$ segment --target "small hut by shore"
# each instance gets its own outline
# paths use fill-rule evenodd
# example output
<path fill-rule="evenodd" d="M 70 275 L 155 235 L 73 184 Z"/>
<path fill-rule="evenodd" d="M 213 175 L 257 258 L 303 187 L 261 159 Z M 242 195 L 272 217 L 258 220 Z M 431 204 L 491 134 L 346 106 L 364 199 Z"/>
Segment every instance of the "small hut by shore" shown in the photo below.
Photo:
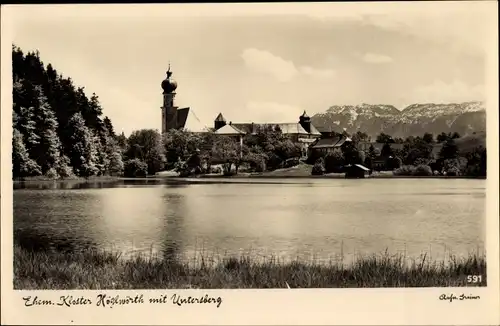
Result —
<path fill-rule="evenodd" d="M 369 174 L 370 170 L 366 167 L 360 164 L 356 164 L 350 165 L 352 164 L 345 166 L 344 165 L 345 177 L 346 178 L 364 178 Z"/>

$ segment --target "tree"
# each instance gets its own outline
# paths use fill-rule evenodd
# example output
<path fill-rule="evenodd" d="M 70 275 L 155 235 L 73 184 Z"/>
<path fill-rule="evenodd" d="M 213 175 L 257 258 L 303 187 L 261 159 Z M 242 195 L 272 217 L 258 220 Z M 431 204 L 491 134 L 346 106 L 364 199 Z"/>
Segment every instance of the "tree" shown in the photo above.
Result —
<path fill-rule="evenodd" d="M 459 155 L 459 151 L 457 146 L 454 140 L 452 139 L 448 139 L 443 145 L 443 146 L 440 151 L 439 156 L 440 158 L 444 160 L 449 159 L 454 159 L 458 157 Z"/>
<path fill-rule="evenodd" d="M 475 148 L 470 152 L 466 153 L 465 159 L 467 159 L 466 174 L 472 176 L 477 176 L 486 177 L 486 150 L 483 146 L 479 146 Z"/>
<path fill-rule="evenodd" d="M 105 149 L 107 156 L 107 165 L 105 169 L 107 173 L 113 176 L 118 176 L 122 174 L 124 169 L 124 164 L 122 154 L 122 149 L 119 145 L 117 140 L 113 137 L 109 135 L 106 145 Z"/>
<path fill-rule="evenodd" d="M 70 177 L 75 172 L 81 176 L 86 176 L 108 173 L 110 157 L 113 156 L 113 161 L 119 165 L 121 153 L 116 153 L 108 147 L 109 138 L 115 138 L 113 126 L 109 118 L 101 119 L 102 111 L 97 95 L 93 94 L 90 98 L 86 96 L 84 87 L 76 87 L 71 79 L 58 74 L 52 65 L 48 64 L 46 69 L 37 51 L 25 53 L 13 44 L 12 49 L 13 93 L 13 128 L 21 134 L 16 136 L 16 150 L 22 151 L 16 153 L 18 162 L 23 161 L 21 139 L 29 158 L 37 162 L 41 172 L 48 177 Z"/>
<path fill-rule="evenodd" d="M 446 172 L 446 175 L 451 176 L 457 176 L 461 175 L 465 172 L 467 167 L 467 163 L 468 163 L 466 159 L 462 157 L 457 157 L 455 158 L 445 159 L 443 163 L 443 171 Z"/>
<path fill-rule="evenodd" d="M 30 153 L 40 166 L 43 174 L 55 167 L 56 164 L 60 155 L 60 148 L 61 146 L 57 131 L 58 124 L 55 116 L 49 105 L 41 87 L 42 86 L 35 86 L 35 96 L 37 96 L 37 104 L 33 111 L 33 117 L 35 130 L 38 140 L 36 144 L 32 146 Z"/>
<path fill-rule="evenodd" d="M 124 176 L 126 177 L 130 177 L 134 178 L 139 177 L 146 177 L 148 172 L 148 168 L 147 164 L 139 159 L 135 158 L 136 159 L 127 160 L 124 165 Z"/>
<path fill-rule="evenodd" d="M 379 155 L 376 155 L 375 149 L 373 145 L 374 144 L 370 144 L 370 146 L 368 152 L 368 158 L 369 156 L 372 160 L 376 158 Z"/>
<path fill-rule="evenodd" d="M 240 159 L 240 147 L 238 143 L 232 138 L 224 136 L 218 136 L 215 141 L 212 148 L 212 155 L 217 161 L 222 162 L 223 167 L 223 171 L 225 175 L 231 175 L 232 165 L 237 163 Z"/>
<path fill-rule="evenodd" d="M 64 179 L 69 178 L 74 176 L 74 173 L 72 168 L 70 159 L 65 155 L 61 154 L 58 158 L 54 168 L 55 172 L 60 178 Z"/>
<path fill-rule="evenodd" d="M 448 141 L 448 135 L 444 132 L 443 132 L 439 134 L 436 139 L 438 143 L 441 143 L 446 141 L 447 139 Z"/>
<path fill-rule="evenodd" d="M 128 146 L 127 142 L 127 138 L 124 133 L 123 131 L 121 134 L 116 137 L 117 141 L 117 145 L 119 146 L 122 151 L 122 152 L 126 151 Z"/>
<path fill-rule="evenodd" d="M 147 164 L 148 168 L 148 174 L 155 174 L 163 169 L 166 159 L 163 151 L 165 151 L 160 133 L 156 130 L 152 129 L 141 129 L 143 130 L 133 131 L 128 140 L 128 149 L 125 155 L 128 159 L 138 159 Z"/>
<path fill-rule="evenodd" d="M 79 176 L 87 177 L 95 175 L 99 172 L 99 170 L 96 165 L 97 159 L 97 151 L 92 133 L 87 127 L 81 113 L 75 113 L 69 122 L 69 130 L 72 130 L 72 136 L 70 137 L 71 149 L 69 158 L 76 174 Z"/>
<path fill-rule="evenodd" d="M 106 116 L 103 121 L 104 125 L 105 126 L 107 130 L 109 135 L 113 137 L 115 137 L 115 133 L 111 120 Z"/>
<path fill-rule="evenodd" d="M 364 132 L 358 131 L 352 135 L 352 141 L 354 141 L 356 143 L 360 142 L 364 142 L 369 141 L 369 135 Z"/>
<path fill-rule="evenodd" d="M 325 172 L 324 162 L 323 158 L 319 158 L 315 163 L 312 169 L 311 174 L 314 175 L 323 175 Z"/>
<path fill-rule="evenodd" d="M 248 149 L 244 154 L 243 160 L 249 164 L 252 170 L 256 172 L 262 172 L 266 170 L 266 163 L 269 159 L 269 158 L 263 151 L 261 147 L 253 145 L 255 146 L 250 147 L 246 146 L 244 147 Z"/>
<path fill-rule="evenodd" d="M 385 143 L 382 148 L 381 152 L 381 156 L 385 158 L 389 157 L 394 155 L 393 151 L 389 143 Z"/>
<path fill-rule="evenodd" d="M 164 151 L 165 149 L 167 165 L 171 168 L 177 161 L 185 161 L 196 152 L 199 150 L 204 149 L 203 147 L 204 139 L 198 134 L 192 133 L 184 130 L 180 130 L 172 129 L 167 132 L 163 137 Z M 206 142 L 210 139 L 205 138 Z"/>
<path fill-rule="evenodd" d="M 260 148 L 262 153 L 266 160 L 265 165 L 267 169 L 272 170 L 282 167 L 285 161 L 292 158 L 301 157 L 301 147 L 292 141 L 280 131 L 272 128 L 260 128 L 256 135 L 246 135 L 243 140 L 244 145 L 249 148 Z"/>
<path fill-rule="evenodd" d="M 378 143 L 394 143 L 394 141 L 391 136 L 384 133 L 382 133 L 377 136 L 376 141 Z"/>
<path fill-rule="evenodd" d="M 433 149 L 433 145 L 425 142 L 420 138 L 415 138 L 412 143 L 407 143 L 404 145 L 403 152 L 407 154 L 403 159 L 404 164 L 409 165 L 414 165 L 418 159 L 432 160 L 433 156 L 432 153 Z"/>
<path fill-rule="evenodd" d="M 430 133 L 425 133 L 423 137 L 423 141 L 427 143 L 432 143 L 434 142 L 434 138 L 432 134 Z"/>
<path fill-rule="evenodd" d="M 327 173 L 337 172 L 341 171 L 344 164 L 344 158 L 342 153 L 338 151 L 334 151 L 333 153 L 329 153 L 324 159 L 324 167 Z"/>
<path fill-rule="evenodd" d="M 12 147 L 12 161 L 13 165 L 12 170 L 14 178 L 24 178 L 22 177 L 41 175 L 41 169 L 35 161 L 30 158 L 28 152 L 25 147 L 22 134 L 16 129 L 13 130 Z"/>
<path fill-rule="evenodd" d="M 344 157 L 344 161 L 346 165 L 353 164 L 362 164 L 364 159 L 361 157 L 360 153 L 352 142 L 344 142 L 341 147 L 342 152 Z"/>

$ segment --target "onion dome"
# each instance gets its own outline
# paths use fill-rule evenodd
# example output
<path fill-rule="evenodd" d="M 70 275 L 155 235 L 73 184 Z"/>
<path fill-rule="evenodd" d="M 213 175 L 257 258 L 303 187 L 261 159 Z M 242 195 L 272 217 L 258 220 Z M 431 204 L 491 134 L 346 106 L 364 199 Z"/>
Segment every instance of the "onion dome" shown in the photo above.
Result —
<path fill-rule="evenodd" d="M 172 79 L 171 77 L 172 73 L 170 70 L 170 64 L 167 73 L 167 77 L 162 81 L 161 86 L 165 94 L 166 93 L 171 93 L 175 91 L 177 87 L 177 82 Z"/>
<path fill-rule="evenodd" d="M 299 118 L 299 120 L 301 123 L 306 122 L 310 122 L 311 120 L 311 119 L 307 114 L 305 110 L 304 112 Z"/>

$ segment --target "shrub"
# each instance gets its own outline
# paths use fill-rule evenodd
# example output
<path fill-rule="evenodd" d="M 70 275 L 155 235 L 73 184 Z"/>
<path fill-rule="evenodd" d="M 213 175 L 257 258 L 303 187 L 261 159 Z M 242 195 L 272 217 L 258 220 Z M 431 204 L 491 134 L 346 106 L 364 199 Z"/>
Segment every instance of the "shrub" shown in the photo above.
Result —
<path fill-rule="evenodd" d="M 210 168 L 210 173 L 213 174 L 222 174 L 222 168 L 219 166 L 214 166 Z"/>
<path fill-rule="evenodd" d="M 415 170 L 414 172 L 414 176 L 432 176 L 433 174 L 432 169 L 427 165 L 418 165 Z"/>
<path fill-rule="evenodd" d="M 342 169 L 342 167 L 344 163 L 344 158 L 342 154 L 343 153 L 335 152 L 334 153 L 330 153 L 326 156 L 324 160 L 324 164 L 325 172 L 330 173 L 335 173 L 335 172 L 339 173 Z"/>
<path fill-rule="evenodd" d="M 64 179 L 74 177 L 73 169 L 70 165 L 70 161 L 68 157 L 64 156 L 63 156 L 58 159 L 58 160 L 55 167 L 56 171 L 60 178 Z"/>
<path fill-rule="evenodd" d="M 447 176 L 459 176 L 460 174 L 460 170 L 456 167 L 451 167 L 449 168 L 445 171 Z"/>
<path fill-rule="evenodd" d="M 419 165 L 416 167 L 412 165 L 403 165 L 403 166 L 393 172 L 395 174 L 393 175 L 406 176 L 432 176 L 433 174 L 432 169 L 427 165 Z"/>
<path fill-rule="evenodd" d="M 397 169 L 401 167 L 402 165 L 402 159 L 399 157 L 395 157 L 393 160 L 393 169 Z"/>
<path fill-rule="evenodd" d="M 427 158 L 417 158 L 414 163 L 415 166 L 424 165 L 430 165 L 431 163 L 431 159 Z"/>
<path fill-rule="evenodd" d="M 58 179 L 59 177 L 59 176 L 55 168 L 53 168 L 49 169 L 45 174 L 45 178 L 46 177 L 50 179 Z"/>
<path fill-rule="evenodd" d="M 467 159 L 463 158 L 464 157 L 460 157 L 458 158 L 452 159 L 448 159 L 444 160 L 443 165 L 443 169 L 446 173 L 447 175 L 452 176 L 456 176 L 460 175 L 464 172 L 466 171 L 467 165 Z"/>
<path fill-rule="evenodd" d="M 138 159 L 130 159 L 132 160 L 127 160 L 124 165 L 124 173 L 125 177 L 146 177 L 147 173 L 148 167 L 146 163 Z"/>
<path fill-rule="evenodd" d="M 299 165 L 299 158 L 297 157 L 293 157 L 295 158 L 290 158 L 286 160 L 285 161 L 283 165 L 284 168 L 288 168 L 293 167 Z"/>
<path fill-rule="evenodd" d="M 415 167 L 411 165 L 404 165 L 394 171 L 394 175 L 403 176 L 409 176 L 414 175 L 415 171 Z"/>
<path fill-rule="evenodd" d="M 321 154 L 320 152 L 316 150 L 313 150 L 308 153 L 308 156 L 306 160 L 306 163 L 311 165 L 315 164 L 318 159 L 321 158 Z"/>
<path fill-rule="evenodd" d="M 268 156 L 267 164 L 267 168 L 270 170 L 273 170 L 281 168 L 283 165 L 283 161 L 280 156 L 279 156 L 273 152 L 271 152 Z"/>
<path fill-rule="evenodd" d="M 317 160 L 312 169 L 311 174 L 314 175 L 322 175 L 325 173 L 325 169 L 323 159 L 321 158 Z"/>

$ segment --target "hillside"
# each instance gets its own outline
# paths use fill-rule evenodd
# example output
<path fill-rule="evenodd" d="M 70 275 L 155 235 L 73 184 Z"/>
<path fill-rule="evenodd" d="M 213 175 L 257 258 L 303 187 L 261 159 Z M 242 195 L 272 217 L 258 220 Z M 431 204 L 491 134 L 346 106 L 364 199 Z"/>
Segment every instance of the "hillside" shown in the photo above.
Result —
<path fill-rule="evenodd" d="M 463 103 L 437 104 L 430 103 L 426 104 L 412 104 L 401 111 L 390 105 L 376 105 L 364 104 L 353 106 L 349 105 L 341 106 L 337 105 L 331 107 L 324 113 L 320 113 L 312 116 L 312 123 L 320 130 L 341 132 L 345 130 L 349 133 L 360 131 L 364 132 L 373 138 L 382 132 L 395 137 L 421 136 L 426 132 L 437 134 L 444 132 L 457 132 L 461 135 L 471 135 L 475 132 L 484 132 L 486 128 L 486 115 L 485 108 L 482 102 L 467 102 Z"/>
<path fill-rule="evenodd" d="M 84 88 L 75 86 L 72 79 L 57 72 L 51 64 L 45 65 L 42 61 L 38 52 L 25 53 L 19 48 L 13 45 L 12 50 L 13 91 L 13 135 L 12 146 L 13 178 L 42 177 L 51 179 L 77 177 L 86 177 L 112 174 L 116 170 L 120 170 L 123 165 L 120 151 L 110 118 L 104 117 L 97 94 L 87 95 Z"/>

